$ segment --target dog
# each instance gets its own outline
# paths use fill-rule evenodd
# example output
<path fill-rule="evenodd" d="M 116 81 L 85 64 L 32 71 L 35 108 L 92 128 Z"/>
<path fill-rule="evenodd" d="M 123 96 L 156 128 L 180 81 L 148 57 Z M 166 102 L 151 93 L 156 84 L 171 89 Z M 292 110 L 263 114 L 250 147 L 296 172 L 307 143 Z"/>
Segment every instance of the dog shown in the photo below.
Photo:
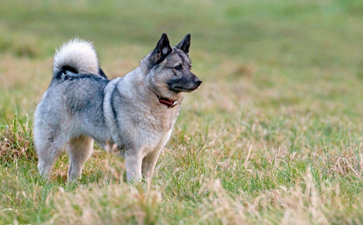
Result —
<path fill-rule="evenodd" d="M 174 47 L 170 46 L 168 37 L 164 32 L 153 50 L 140 61 L 139 67 L 124 76 L 109 80 L 100 67 L 96 52 L 90 42 L 78 39 L 71 40 L 56 51 L 53 63 L 53 76 L 49 87 L 35 111 L 34 118 L 34 141 L 39 160 L 38 167 L 41 176 L 48 179 L 53 165 L 55 161 L 64 149 L 68 154 L 70 163 L 67 182 L 71 182 L 81 176 L 83 165 L 92 153 L 94 140 L 104 148 L 116 145 L 120 156 L 125 157 L 126 171 L 126 179 L 130 182 L 139 181 L 144 178 L 147 182 L 151 180 L 156 163 L 161 151 L 168 141 L 179 113 L 184 94 L 195 90 L 203 83 L 196 75 L 191 72 L 191 61 L 188 54 L 191 42 L 191 35 L 187 34 L 179 44 Z"/>

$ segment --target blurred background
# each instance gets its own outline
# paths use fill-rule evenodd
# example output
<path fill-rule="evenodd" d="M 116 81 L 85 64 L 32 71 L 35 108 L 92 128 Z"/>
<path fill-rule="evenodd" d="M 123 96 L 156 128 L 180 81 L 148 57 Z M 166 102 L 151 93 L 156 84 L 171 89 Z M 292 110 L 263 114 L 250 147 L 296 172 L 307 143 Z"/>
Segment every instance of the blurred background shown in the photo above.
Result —
<path fill-rule="evenodd" d="M 205 80 L 202 90 L 193 96 L 204 100 L 198 103 L 198 107 L 216 109 L 224 111 L 238 109 L 245 103 L 268 107 L 293 106 L 308 104 L 312 106 L 301 110 L 324 110 L 328 106 L 330 113 L 339 112 L 363 115 L 360 100 L 363 96 L 360 86 L 363 78 L 363 3 L 359 1 L 339 0 L 312 1 L 308 0 L 290 1 L 284 0 L 272 1 L 236 0 L 216 1 L 208 0 L 194 1 L 190 0 L 120 1 L 112 0 L 102 1 L 68 0 L 64 1 L 2 0 L 0 4 L 0 88 L 1 100 L 0 119 L 20 110 L 24 113 L 31 113 L 50 81 L 51 71 L 51 58 L 56 48 L 70 38 L 79 37 L 93 42 L 100 56 L 101 64 L 106 73 L 110 77 L 122 76 L 138 65 L 138 61 L 152 49 L 163 32 L 168 34 L 172 44 L 176 44 L 188 33 L 192 34 L 191 56 L 194 71 Z"/>

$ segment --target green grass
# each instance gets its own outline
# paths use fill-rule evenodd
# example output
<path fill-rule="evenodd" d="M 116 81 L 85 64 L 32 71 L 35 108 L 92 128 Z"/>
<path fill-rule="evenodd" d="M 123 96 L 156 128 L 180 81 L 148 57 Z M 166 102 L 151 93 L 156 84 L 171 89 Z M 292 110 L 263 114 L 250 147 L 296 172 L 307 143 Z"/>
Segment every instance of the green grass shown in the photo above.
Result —
<path fill-rule="evenodd" d="M 154 224 L 363 224 L 363 173 L 363 88 L 363 4 L 359 1 L 328 0 L 324 1 L 236 1 L 127 1 L 15 1 L 3 0 L 0 4 L 0 224 L 123 224 L 127 223 Z M 32 139 L 33 111 L 50 83 L 53 51 L 69 38 L 77 36 L 93 41 L 100 56 L 102 67 L 109 77 L 122 76 L 137 66 L 140 59 L 153 49 L 162 32 L 168 33 L 172 44 L 178 43 L 187 32 L 192 34 L 191 57 L 193 61 L 193 70 L 203 81 L 201 88 L 184 99 L 182 109 L 171 138 L 158 162 L 152 186 L 144 184 L 130 185 L 124 182 L 124 161 L 97 148 L 86 164 L 81 179 L 70 185 L 65 184 L 68 165 L 67 155 L 63 155 L 55 165 L 50 182 L 41 179 L 36 168 L 37 159 Z"/>

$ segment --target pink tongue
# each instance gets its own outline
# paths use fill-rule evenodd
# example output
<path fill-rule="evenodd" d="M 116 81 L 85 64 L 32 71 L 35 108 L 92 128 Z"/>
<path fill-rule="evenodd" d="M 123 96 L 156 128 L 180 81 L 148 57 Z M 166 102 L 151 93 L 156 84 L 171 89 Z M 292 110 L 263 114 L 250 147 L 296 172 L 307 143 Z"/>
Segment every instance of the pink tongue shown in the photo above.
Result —
<path fill-rule="evenodd" d="M 159 99 L 159 102 L 169 106 L 173 105 L 173 102 L 170 101 L 165 99 Z"/>

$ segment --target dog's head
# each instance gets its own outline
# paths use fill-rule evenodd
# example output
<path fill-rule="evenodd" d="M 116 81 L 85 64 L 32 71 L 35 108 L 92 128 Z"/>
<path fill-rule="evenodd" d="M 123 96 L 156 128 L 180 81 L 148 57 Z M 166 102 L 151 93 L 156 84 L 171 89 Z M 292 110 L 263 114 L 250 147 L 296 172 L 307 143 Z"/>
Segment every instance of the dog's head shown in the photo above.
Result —
<path fill-rule="evenodd" d="M 154 50 L 141 61 L 141 67 L 146 70 L 152 85 L 158 95 L 168 98 L 176 99 L 184 92 L 191 92 L 197 89 L 202 82 L 196 75 L 191 72 L 191 61 L 188 56 L 191 41 L 191 37 L 188 33 L 181 42 L 174 47 L 171 47 L 167 35 L 163 33 Z"/>

